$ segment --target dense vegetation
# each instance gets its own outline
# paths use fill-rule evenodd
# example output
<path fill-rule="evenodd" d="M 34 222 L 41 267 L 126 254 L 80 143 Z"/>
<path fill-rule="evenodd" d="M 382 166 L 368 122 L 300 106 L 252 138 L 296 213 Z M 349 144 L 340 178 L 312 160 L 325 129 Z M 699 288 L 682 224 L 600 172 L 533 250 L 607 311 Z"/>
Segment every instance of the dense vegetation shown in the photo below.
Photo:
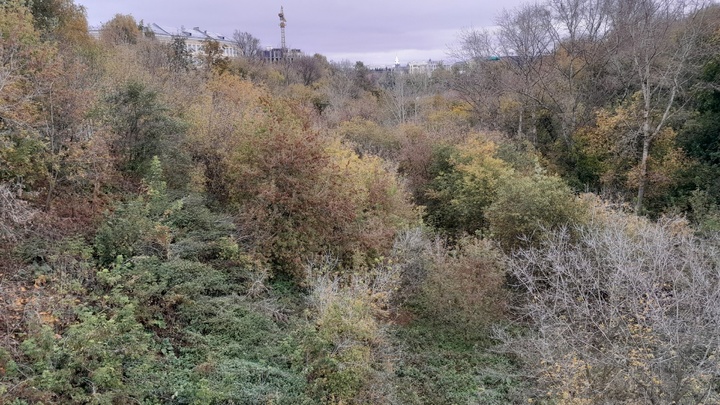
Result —
<path fill-rule="evenodd" d="M 424 75 L 370 70 L 361 63 L 329 63 L 321 54 L 273 64 L 258 59 L 258 41 L 248 33 L 235 33 L 243 57 L 227 60 L 216 42 L 208 41 L 198 55 L 189 54 L 180 38 L 169 44 L 156 40 L 131 16 L 119 15 L 102 27 L 98 40 L 89 35 L 84 10 L 70 0 L 8 0 L 0 3 L 0 404 L 291 404 L 720 403 L 720 159 L 720 60 L 720 8 L 665 0 L 551 0 L 504 13 L 495 32 L 465 31 L 456 46 L 460 63 Z"/>

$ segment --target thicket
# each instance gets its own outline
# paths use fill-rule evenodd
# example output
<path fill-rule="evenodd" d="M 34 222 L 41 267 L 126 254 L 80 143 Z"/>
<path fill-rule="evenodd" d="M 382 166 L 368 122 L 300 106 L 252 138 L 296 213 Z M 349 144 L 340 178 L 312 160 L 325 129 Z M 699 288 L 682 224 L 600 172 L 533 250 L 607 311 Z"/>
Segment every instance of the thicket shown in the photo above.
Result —
<path fill-rule="evenodd" d="M 223 57 L 219 43 L 208 42 L 196 56 L 188 52 L 181 38 L 167 45 L 153 39 L 132 16 L 118 15 L 102 27 L 99 40 L 89 37 L 83 8 L 69 0 L 7 1 L 0 7 L 0 403 L 40 403 L 433 404 L 578 403 L 718 403 L 717 260 L 719 219 L 716 146 L 718 9 L 713 5 L 692 9 L 678 1 L 612 2 L 556 1 L 522 7 L 500 16 L 497 34 L 469 31 L 462 35 L 458 51 L 463 63 L 425 75 L 372 71 L 361 63 L 330 63 L 321 55 L 268 64 L 253 55 L 259 45 L 249 33 L 238 33 L 249 54 L 234 60 Z"/>
<path fill-rule="evenodd" d="M 508 347 L 535 367 L 539 384 L 538 397 L 553 398 L 569 403 L 713 403 L 717 402 L 717 314 L 713 303 L 718 296 L 717 241 L 697 238 L 682 219 L 667 218 L 654 222 L 603 206 L 594 206 L 592 222 L 575 230 L 578 237 L 571 237 L 568 228 L 547 235 L 540 247 L 518 251 L 508 263 L 515 287 L 524 293 L 518 310 L 531 321 L 532 327 L 528 334 L 520 337 L 506 336 Z"/>

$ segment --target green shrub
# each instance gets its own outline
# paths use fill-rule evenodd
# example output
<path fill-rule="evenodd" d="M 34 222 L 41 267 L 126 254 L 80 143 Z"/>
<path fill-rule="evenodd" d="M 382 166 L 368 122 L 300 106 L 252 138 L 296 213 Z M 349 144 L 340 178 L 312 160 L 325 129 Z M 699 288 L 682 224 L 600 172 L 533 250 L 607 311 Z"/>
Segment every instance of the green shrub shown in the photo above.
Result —
<path fill-rule="evenodd" d="M 208 403 L 224 403 L 254 405 L 269 404 L 296 405 L 311 404 L 318 403 L 305 395 L 306 383 L 304 376 L 279 367 L 260 362 L 256 362 L 235 358 L 221 360 L 210 368 L 202 381 L 206 394 L 201 402 Z"/>
<path fill-rule="evenodd" d="M 694 190 L 691 194 L 689 201 L 693 221 L 698 231 L 703 234 L 711 235 L 720 232 L 720 209 L 707 192 L 700 190 Z"/>
<path fill-rule="evenodd" d="M 114 150 L 124 169 L 132 173 L 142 176 L 146 175 L 151 168 L 151 161 L 154 156 L 161 156 L 169 162 L 183 161 L 187 159 L 185 154 L 177 150 L 176 146 L 181 138 L 184 128 L 182 123 L 171 116 L 167 108 L 159 99 L 158 93 L 148 88 L 143 82 L 129 82 L 120 87 L 106 99 L 106 109 L 104 118 L 112 128 L 117 137 L 113 146 Z M 174 165 L 175 169 L 182 168 L 182 165 Z"/>
<path fill-rule="evenodd" d="M 145 193 L 128 202 L 119 204 L 111 214 L 107 214 L 105 220 L 98 230 L 95 239 L 95 247 L 100 263 L 106 265 L 115 261 L 118 256 L 129 258 L 136 255 L 150 255 L 166 257 L 171 239 L 171 229 L 163 223 L 168 215 L 182 207 L 182 201 L 170 202 L 167 195 L 166 184 L 162 178 L 162 165 L 155 155 L 150 161 L 147 175 L 143 182 L 145 186 Z"/>
<path fill-rule="evenodd" d="M 146 324 L 164 326 L 166 317 L 171 316 L 179 305 L 185 302 L 192 302 L 202 296 L 209 295 L 219 295 L 229 293 L 232 288 L 223 272 L 203 263 L 181 260 L 162 261 L 154 257 L 140 257 L 124 263 L 115 265 L 98 273 L 101 285 L 112 288 L 115 296 L 123 299 L 128 298 L 138 303 L 137 310 L 137 317 Z"/>
<path fill-rule="evenodd" d="M 496 198 L 488 208 L 486 214 L 491 235 L 501 243 L 503 247 L 509 249 L 527 244 L 535 243 L 540 240 L 545 232 L 564 226 L 577 224 L 581 222 L 586 210 L 570 188 L 558 177 L 537 173 L 532 176 L 515 178 L 502 182 L 498 188 Z"/>
<path fill-rule="evenodd" d="M 505 179 L 513 174 L 512 168 L 505 162 L 495 157 L 497 148 L 494 143 L 481 137 L 471 139 L 456 149 L 441 149 L 437 165 L 439 170 L 438 174 L 428 185 L 427 218 L 431 224 L 455 237 L 464 233 L 472 234 L 487 227 L 485 211 L 495 199 L 498 187 Z"/>
<path fill-rule="evenodd" d="M 492 351 L 492 342 L 487 331 L 482 339 L 478 333 L 471 338 L 466 334 L 459 334 L 455 328 L 450 329 L 421 319 L 396 330 L 392 338 L 404 349 L 394 364 L 395 370 L 391 383 L 397 387 L 396 403 L 412 405 L 431 404 L 485 404 L 500 405 L 525 402 L 520 392 L 522 380 L 518 374 L 522 372 L 510 357 Z"/>
<path fill-rule="evenodd" d="M 152 241 L 149 237 L 156 225 L 149 217 L 149 209 L 143 201 L 132 201 L 126 204 L 121 205 L 112 213 L 98 230 L 94 243 L 100 263 L 107 265 L 115 261 L 118 256 L 131 257 L 135 255 L 153 253 Z"/>
<path fill-rule="evenodd" d="M 225 260 L 236 260 L 241 258 L 241 249 L 234 237 L 236 228 L 231 219 L 227 216 L 213 212 L 207 207 L 205 199 L 198 195 L 190 195 L 182 198 L 182 208 L 172 212 L 165 223 L 173 229 L 174 239 L 169 247 L 169 257 L 190 260 L 197 260 L 206 261 L 218 259 Z"/>
<path fill-rule="evenodd" d="M 135 307 L 127 305 L 110 314 L 102 315 L 81 307 L 77 310 L 78 321 L 67 328 L 62 335 L 56 334 L 50 326 L 44 325 L 31 332 L 21 345 L 22 353 L 32 365 L 35 376 L 27 382 L 36 390 L 18 391 L 23 394 L 28 392 L 29 398 L 37 398 L 40 393 L 49 392 L 62 403 L 77 404 L 90 402 L 104 404 L 143 399 L 144 392 L 138 388 L 147 377 L 147 373 L 160 360 L 156 357 L 152 338 L 134 318 Z"/>

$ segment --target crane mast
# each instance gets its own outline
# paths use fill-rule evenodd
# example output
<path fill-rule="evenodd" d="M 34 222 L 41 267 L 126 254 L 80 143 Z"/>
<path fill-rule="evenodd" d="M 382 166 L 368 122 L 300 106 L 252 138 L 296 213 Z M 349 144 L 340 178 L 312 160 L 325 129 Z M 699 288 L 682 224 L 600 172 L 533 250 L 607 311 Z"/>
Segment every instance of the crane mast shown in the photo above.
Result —
<path fill-rule="evenodd" d="M 283 54 L 285 53 L 286 45 L 285 32 L 286 22 L 287 22 L 284 15 L 284 11 L 282 6 L 281 5 L 281 10 L 279 14 L 278 15 L 280 19 L 281 37 L 281 49 L 283 50 Z"/>

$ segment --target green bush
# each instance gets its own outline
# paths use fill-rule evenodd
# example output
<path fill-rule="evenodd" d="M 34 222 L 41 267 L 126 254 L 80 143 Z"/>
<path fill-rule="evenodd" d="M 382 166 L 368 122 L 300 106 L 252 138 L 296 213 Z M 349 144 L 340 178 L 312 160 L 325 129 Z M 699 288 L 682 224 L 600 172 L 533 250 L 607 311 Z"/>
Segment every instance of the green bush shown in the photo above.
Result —
<path fill-rule="evenodd" d="M 77 311 L 78 321 L 67 328 L 62 335 L 56 335 L 51 327 L 44 325 L 33 332 L 21 344 L 22 352 L 33 367 L 35 377 L 29 381 L 36 392 L 28 392 L 30 398 L 36 397 L 43 392 L 50 392 L 63 403 L 81 404 L 88 403 L 108 404 L 142 399 L 144 392 L 138 388 L 147 376 L 147 372 L 155 366 L 160 359 L 156 358 L 153 339 L 134 318 L 135 306 L 127 305 L 110 314 L 102 315 L 81 306 Z"/>
<path fill-rule="evenodd" d="M 248 405 L 276 404 L 281 405 L 300 405 L 318 403 L 306 395 L 306 382 L 303 375 L 290 372 L 289 370 L 260 362 L 249 361 L 238 358 L 231 358 L 222 360 L 211 366 L 202 380 L 202 385 L 205 389 L 205 396 L 195 399 L 205 403 L 224 403 Z"/>
<path fill-rule="evenodd" d="M 290 352 L 296 350 L 291 342 L 286 341 L 287 331 L 282 329 L 271 316 L 257 312 L 253 303 L 237 295 L 229 294 L 224 296 L 212 297 L 204 296 L 192 301 L 183 302 L 178 309 L 178 319 L 186 326 L 183 330 L 185 347 L 180 350 L 180 357 L 190 373 L 185 379 L 192 382 L 192 388 L 181 395 L 181 399 L 192 402 L 211 403 L 264 404 L 269 402 L 281 404 L 311 403 L 306 394 L 306 379 L 301 371 L 293 370 L 290 366 Z"/>
<path fill-rule="evenodd" d="M 156 155 L 150 161 L 147 175 L 143 182 L 145 186 L 145 193 L 128 202 L 119 204 L 111 214 L 107 214 L 104 222 L 98 230 L 95 239 L 95 247 L 100 263 L 106 265 L 115 261 L 118 256 L 129 258 L 136 255 L 146 255 L 166 257 L 171 237 L 171 229 L 162 222 L 171 213 L 182 207 L 182 201 L 170 202 L 167 195 L 166 184 L 162 178 L 162 165 Z"/>
<path fill-rule="evenodd" d="M 513 170 L 509 165 L 495 156 L 497 148 L 494 143 L 481 137 L 471 139 L 456 149 L 439 149 L 436 167 L 438 174 L 428 185 L 427 218 L 431 224 L 455 237 L 465 233 L 472 234 L 487 228 L 485 211 L 496 198 L 497 189 L 504 179 L 513 175 Z"/>
<path fill-rule="evenodd" d="M 229 260 L 239 259 L 241 255 L 240 248 L 233 235 L 237 230 L 230 217 L 212 211 L 207 207 L 205 199 L 198 195 L 190 195 L 182 198 L 182 208 L 175 211 L 168 217 L 166 222 L 174 231 L 174 239 L 169 247 L 169 257 L 174 258 L 207 261 L 216 259 Z"/>
<path fill-rule="evenodd" d="M 570 188 L 558 177 L 537 173 L 533 176 L 508 179 L 498 187 L 496 198 L 486 211 L 486 215 L 492 237 L 500 242 L 504 248 L 509 249 L 528 244 L 536 243 L 544 233 L 562 226 L 577 224 L 581 222 L 586 210 Z"/>
<path fill-rule="evenodd" d="M 185 127 L 183 123 L 171 116 L 169 110 L 161 101 L 157 92 L 150 89 L 146 84 L 139 82 L 129 82 L 120 87 L 106 99 L 106 110 L 104 116 L 105 120 L 112 128 L 117 137 L 113 147 L 124 169 L 144 177 L 151 168 L 151 161 L 154 156 L 161 156 L 169 162 L 183 162 L 186 158 L 186 154 L 176 149 Z M 175 163 L 175 170 L 183 166 Z"/>
<path fill-rule="evenodd" d="M 154 227 L 154 223 L 148 216 L 147 206 L 141 201 L 132 201 L 118 207 L 105 221 L 96 234 L 95 245 L 99 262 L 106 265 L 115 261 L 118 256 L 131 257 L 137 254 L 150 253 L 151 247 L 148 243 L 147 237 Z"/>

